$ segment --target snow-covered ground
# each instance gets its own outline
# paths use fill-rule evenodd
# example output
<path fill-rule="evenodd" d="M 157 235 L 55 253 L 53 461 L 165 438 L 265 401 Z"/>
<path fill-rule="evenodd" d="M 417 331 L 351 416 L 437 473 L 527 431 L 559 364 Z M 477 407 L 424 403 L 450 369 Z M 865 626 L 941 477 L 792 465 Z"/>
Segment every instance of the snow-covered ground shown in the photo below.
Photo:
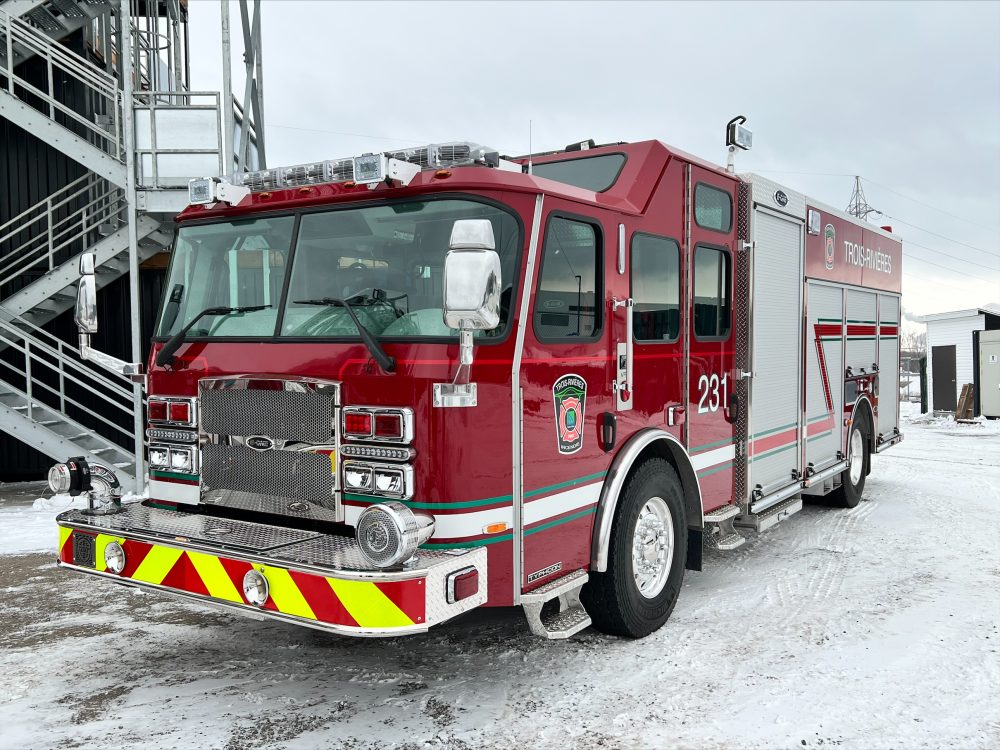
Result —
<path fill-rule="evenodd" d="M 815 504 L 732 553 L 708 552 L 704 572 L 688 574 L 677 609 L 664 629 L 641 641 L 614 639 L 589 630 L 567 643 L 532 639 L 518 611 L 481 610 L 422 636 L 393 640 L 351 640 L 290 626 L 222 614 L 54 569 L 50 549 L 55 543 L 50 521 L 60 501 L 31 505 L 37 490 L 9 491 L 0 511 L 0 613 L 0 748 L 94 747 L 191 748 L 568 748 L 945 748 L 1000 748 L 1000 423 L 968 425 L 916 415 L 908 404 L 904 443 L 876 458 L 863 503 L 849 512 Z"/>

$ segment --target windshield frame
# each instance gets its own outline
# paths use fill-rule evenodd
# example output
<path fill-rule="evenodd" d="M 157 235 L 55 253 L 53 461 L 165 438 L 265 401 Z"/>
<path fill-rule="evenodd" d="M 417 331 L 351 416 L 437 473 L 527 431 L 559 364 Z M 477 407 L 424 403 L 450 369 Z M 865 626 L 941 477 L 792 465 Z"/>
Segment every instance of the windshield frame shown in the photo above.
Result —
<path fill-rule="evenodd" d="M 294 217 L 287 263 L 288 269 L 282 284 L 275 328 L 270 335 L 242 336 L 185 336 L 185 342 L 248 343 L 363 343 L 360 334 L 332 336 L 289 336 L 280 334 L 283 322 L 297 249 L 301 220 L 304 215 L 375 207 L 401 203 L 446 200 L 462 200 L 486 205 L 502 211 L 514 218 L 518 229 L 518 240 L 511 289 L 511 303 L 505 330 L 501 335 L 493 337 L 476 336 L 476 345 L 498 345 L 506 342 L 514 328 L 520 302 L 519 287 L 526 244 L 525 225 L 523 218 L 515 208 L 494 198 L 475 193 L 449 192 L 447 193 L 415 194 L 404 197 L 309 206 L 297 209 L 277 209 L 232 217 L 217 217 L 180 222 L 174 230 L 170 255 L 156 316 L 154 331 L 159 330 L 168 296 L 167 286 L 177 256 L 175 252 L 178 234 L 185 227 L 226 223 L 264 217 L 274 219 L 289 216 Z M 397 344 L 459 344 L 459 337 L 457 333 L 453 336 L 375 336 L 380 343 Z M 170 336 L 154 334 L 151 338 L 152 343 L 164 343 Z"/>

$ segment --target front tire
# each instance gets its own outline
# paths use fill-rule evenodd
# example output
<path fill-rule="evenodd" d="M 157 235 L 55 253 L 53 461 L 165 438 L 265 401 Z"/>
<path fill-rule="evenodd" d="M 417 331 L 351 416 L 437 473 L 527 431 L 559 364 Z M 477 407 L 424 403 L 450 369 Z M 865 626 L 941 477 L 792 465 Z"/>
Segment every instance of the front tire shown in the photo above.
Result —
<path fill-rule="evenodd" d="M 687 552 L 687 526 L 683 489 L 674 468 L 663 458 L 650 458 L 640 464 L 628 480 L 622 492 L 612 524 L 607 571 L 603 573 L 592 572 L 588 583 L 581 592 L 581 599 L 596 628 L 606 633 L 634 638 L 644 637 L 662 626 L 674 608 L 682 583 Z"/>
<path fill-rule="evenodd" d="M 831 502 L 838 506 L 846 508 L 855 508 L 861 500 L 866 481 L 870 459 L 868 452 L 868 420 L 867 415 L 852 421 L 851 429 L 848 442 L 848 467 L 841 473 L 841 486 L 832 492 L 830 496 Z"/>

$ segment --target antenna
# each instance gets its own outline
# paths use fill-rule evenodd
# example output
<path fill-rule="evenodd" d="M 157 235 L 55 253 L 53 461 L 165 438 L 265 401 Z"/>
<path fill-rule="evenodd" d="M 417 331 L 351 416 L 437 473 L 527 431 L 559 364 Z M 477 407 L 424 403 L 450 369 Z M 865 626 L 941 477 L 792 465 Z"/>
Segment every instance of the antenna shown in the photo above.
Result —
<path fill-rule="evenodd" d="M 532 168 L 532 121 L 533 120 L 529 119 L 529 139 L 528 160 L 527 165 L 528 169 L 527 172 L 530 176 L 533 173 Z"/>
<path fill-rule="evenodd" d="M 854 188 L 847 207 L 846 212 L 866 221 L 871 213 L 881 214 L 881 212 L 872 207 L 867 201 L 863 189 L 860 176 L 855 176 Z"/>

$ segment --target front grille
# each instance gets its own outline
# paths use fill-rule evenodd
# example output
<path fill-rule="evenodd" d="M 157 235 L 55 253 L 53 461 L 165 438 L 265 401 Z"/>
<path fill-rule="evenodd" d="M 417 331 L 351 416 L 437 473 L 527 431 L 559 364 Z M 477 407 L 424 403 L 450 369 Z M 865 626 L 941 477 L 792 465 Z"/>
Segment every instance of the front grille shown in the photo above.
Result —
<path fill-rule="evenodd" d="M 279 450 L 257 451 L 246 447 L 214 444 L 205 444 L 202 449 L 202 482 L 204 491 L 227 490 L 295 500 L 302 500 L 333 509 L 335 505 L 333 490 L 334 484 L 330 457 L 326 454 Z"/>
<path fill-rule="evenodd" d="M 330 394 L 319 391 L 306 391 L 202 388 L 200 396 L 201 428 L 203 433 L 228 436 L 265 436 L 278 440 L 325 444 L 331 441 L 333 426 L 333 402 Z"/>

